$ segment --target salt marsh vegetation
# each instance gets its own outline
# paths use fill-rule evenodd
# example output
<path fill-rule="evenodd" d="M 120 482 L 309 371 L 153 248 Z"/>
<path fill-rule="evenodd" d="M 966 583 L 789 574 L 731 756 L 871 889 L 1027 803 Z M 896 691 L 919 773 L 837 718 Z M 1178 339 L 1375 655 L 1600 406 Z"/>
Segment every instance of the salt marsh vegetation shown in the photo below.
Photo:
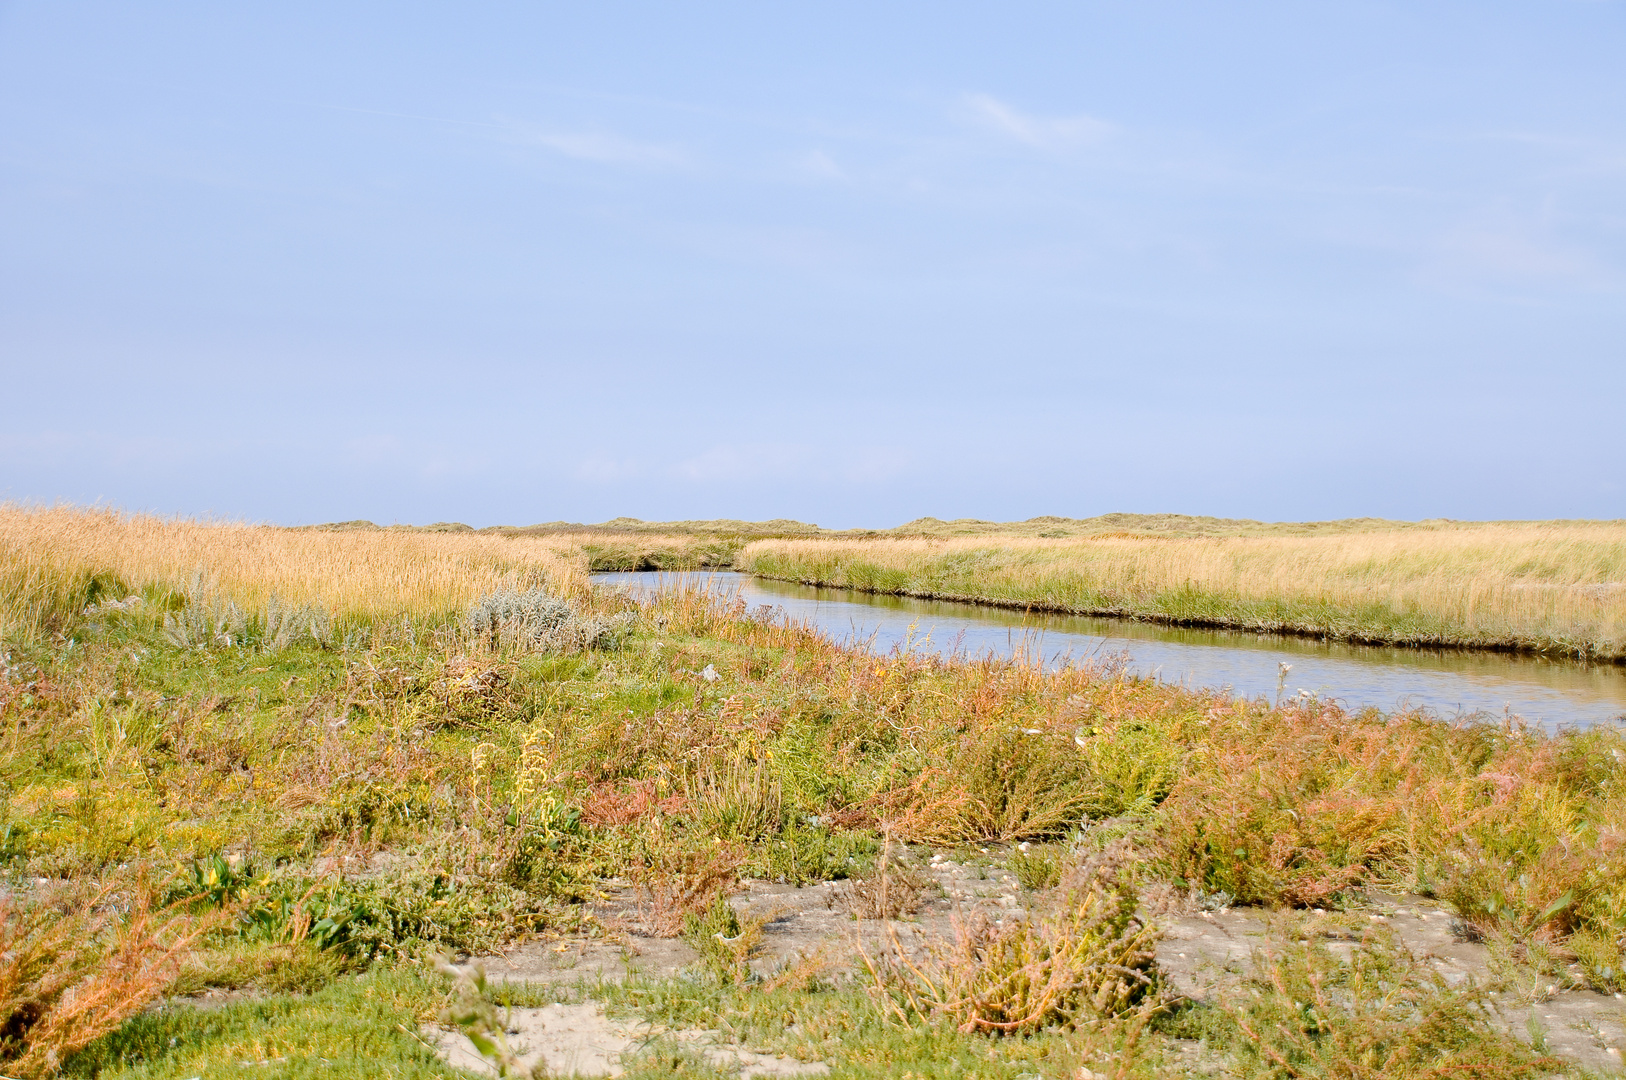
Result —
<path fill-rule="evenodd" d="M 586 556 L 560 539 L 378 530 L 298 531 L 135 518 L 97 511 L 12 509 L 0 520 L 6 609 L 0 706 L 0 1073 L 13 1076 L 444 1075 L 427 1029 L 464 1023 L 474 1035 L 503 1007 L 588 999 L 668 1031 L 700 1026 L 845 1076 L 1130 1076 L 1184 1075 L 1195 1053 L 1205 1069 L 1232 1076 L 1532 1077 L 1577 1069 L 1495 1023 L 1495 996 L 1626 992 L 1626 741 L 1609 728 L 1552 736 L 1511 723 L 1444 723 L 1424 715 L 1351 714 L 1310 698 L 1272 705 L 1132 678 L 1114 669 L 858 652 L 783 618 L 692 589 L 635 600 L 589 587 Z M 853 926 L 906 927 L 941 861 L 1010 880 L 1017 908 L 965 911 L 953 934 L 839 967 L 813 957 L 765 968 L 759 951 L 773 920 L 740 906 L 742 888 L 848 882 Z M 472 986 L 441 972 L 445 959 L 656 940 L 686 941 L 695 959 L 684 977 Z M 1274 928 L 1237 992 L 1209 998 L 1178 993 L 1153 958 L 1168 913 L 1254 910 Z M 1480 985 L 1448 985 L 1375 923 L 1378 897 L 1418 893 L 1451 910 L 1461 937 L 1493 947 L 1500 974 Z M 629 1076 L 718 1075 L 716 1062 L 655 1038 L 625 1061 Z M 331 631 L 277 637 L 264 617 L 271 599 L 322 609 Z M 176 640 L 165 618 L 231 603 L 244 615 L 240 627 Z M 606 896 L 634 896 L 631 923 L 606 916 Z M 857 938 L 834 937 L 830 951 L 853 958 Z"/>

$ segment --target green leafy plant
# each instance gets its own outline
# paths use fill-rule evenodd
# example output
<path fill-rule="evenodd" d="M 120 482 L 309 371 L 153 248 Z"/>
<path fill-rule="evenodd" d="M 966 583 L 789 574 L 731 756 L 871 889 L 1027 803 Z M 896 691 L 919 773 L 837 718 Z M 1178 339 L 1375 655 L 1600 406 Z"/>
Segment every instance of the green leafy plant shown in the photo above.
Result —
<path fill-rule="evenodd" d="M 439 970 L 455 979 L 451 998 L 439 1016 L 442 1023 L 461 1032 L 500 1077 L 514 1077 L 526 1080 L 538 1074 L 510 1045 L 507 1039 L 507 1026 L 501 1012 L 492 1000 L 492 993 L 483 968 L 477 964 L 459 968 L 442 959 Z"/>
<path fill-rule="evenodd" d="M 193 909 L 223 909 L 235 902 L 255 885 L 256 879 L 252 869 L 246 865 L 235 866 L 221 854 L 215 853 L 205 858 L 196 860 L 170 885 L 165 898 L 168 904 L 186 906 Z"/>

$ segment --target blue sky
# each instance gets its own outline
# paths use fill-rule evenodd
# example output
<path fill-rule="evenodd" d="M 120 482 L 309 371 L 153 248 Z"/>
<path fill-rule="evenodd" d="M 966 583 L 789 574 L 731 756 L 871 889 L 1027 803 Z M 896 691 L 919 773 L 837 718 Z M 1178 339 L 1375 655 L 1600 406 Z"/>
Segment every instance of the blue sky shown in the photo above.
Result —
<path fill-rule="evenodd" d="M 1008 519 L 1132 510 L 1283 519 L 1626 517 L 1626 2 L 1549 0 L 1540 3 L 608 4 L 0 4 L 0 496 L 278 521 L 530 521 L 790 516 L 830 526 L 892 525 L 923 514 Z"/>

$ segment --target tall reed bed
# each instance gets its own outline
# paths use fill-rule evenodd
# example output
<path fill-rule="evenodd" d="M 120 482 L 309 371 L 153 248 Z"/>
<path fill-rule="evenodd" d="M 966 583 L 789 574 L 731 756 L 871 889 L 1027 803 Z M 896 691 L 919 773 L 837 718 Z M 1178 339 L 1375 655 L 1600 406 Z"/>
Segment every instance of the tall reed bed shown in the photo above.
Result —
<path fill-rule="evenodd" d="M 30 638 L 60 626 L 93 601 L 148 591 L 183 592 L 200 569 L 241 606 L 259 609 L 274 593 L 284 603 L 320 605 L 339 618 L 367 620 L 448 614 L 497 587 L 545 587 L 558 593 L 579 589 L 584 581 L 571 544 L 554 539 L 397 531 L 323 531 L 174 519 L 70 507 L 36 508 L 0 505 L 0 638 Z"/>
<path fill-rule="evenodd" d="M 761 540 L 744 547 L 738 566 L 761 576 L 880 592 L 1275 632 L 1296 632 L 1371 643 L 1497 647 L 1626 660 L 1626 522 L 1456 525 L 1319 536 L 1242 536 L 1169 539 L 1119 535 L 1077 539 L 1000 538 L 835 540 Z"/>

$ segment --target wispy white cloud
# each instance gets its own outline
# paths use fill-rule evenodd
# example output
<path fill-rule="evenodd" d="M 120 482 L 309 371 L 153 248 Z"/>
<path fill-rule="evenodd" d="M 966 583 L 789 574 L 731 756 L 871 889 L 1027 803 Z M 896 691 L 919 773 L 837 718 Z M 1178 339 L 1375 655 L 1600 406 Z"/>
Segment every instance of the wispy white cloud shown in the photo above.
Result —
<path fill-rule="evenodd" d="M 1529 287 L 1565 287 L 1589 290 L 1615 290 L 1623 287 L 1622 275 L 1594 253 L 1554 235 L 1543 222 L 1498 218 L 1468 223 L 1446 233 L 1430 247 L 1421 269 L 1423 278 L 1436 284 Z"/>
<path fill-rule="evenodd" d="M 1058 149 L 1101 142 L 1116 130 L 1115 126 L 1105 121 L 1083 114 L 1049 117 L 1025 113 L 988 94 L 966 94 L 962 103 L 969 119 L 979 126 L 1033 147 L 1043 149 Z"/>
<path fill-rule="evenodd" d="M 884 483 L 906 474 L 916 465 L 913 453 L 898 447 L 855 447 L 833 454 L 828 449 L 805 444 L 775 443 L 720 443 L 672 464 L 667 471 L 673 479 L 695 483 L 735 483 L 764 480 L 862 484 Z"/>
<path fill-rule="evenodd" d="M 575 479 L 594 484 L 611 484 L 635 480 L 645 475 L 646 469 L 635 459 L 596 455 L 579 461 L 574 468 Z"/>
<path fill-rule="evenodd" d="M 532 131 L 526 133 L 529 141 L 576 160 L 651 168 L 681 167 L 690 163 L 690 156 L 682 147 L 667 143 L 643 142 L 605 131 Z"/>
<path fill-rule="evenodd" d="M 794 164 L 800 174 L 817 179 L 839 181 L 848 179 L 847 173 L 828 155 L 822 150 L 816 149 L 797 158 Z"/>

